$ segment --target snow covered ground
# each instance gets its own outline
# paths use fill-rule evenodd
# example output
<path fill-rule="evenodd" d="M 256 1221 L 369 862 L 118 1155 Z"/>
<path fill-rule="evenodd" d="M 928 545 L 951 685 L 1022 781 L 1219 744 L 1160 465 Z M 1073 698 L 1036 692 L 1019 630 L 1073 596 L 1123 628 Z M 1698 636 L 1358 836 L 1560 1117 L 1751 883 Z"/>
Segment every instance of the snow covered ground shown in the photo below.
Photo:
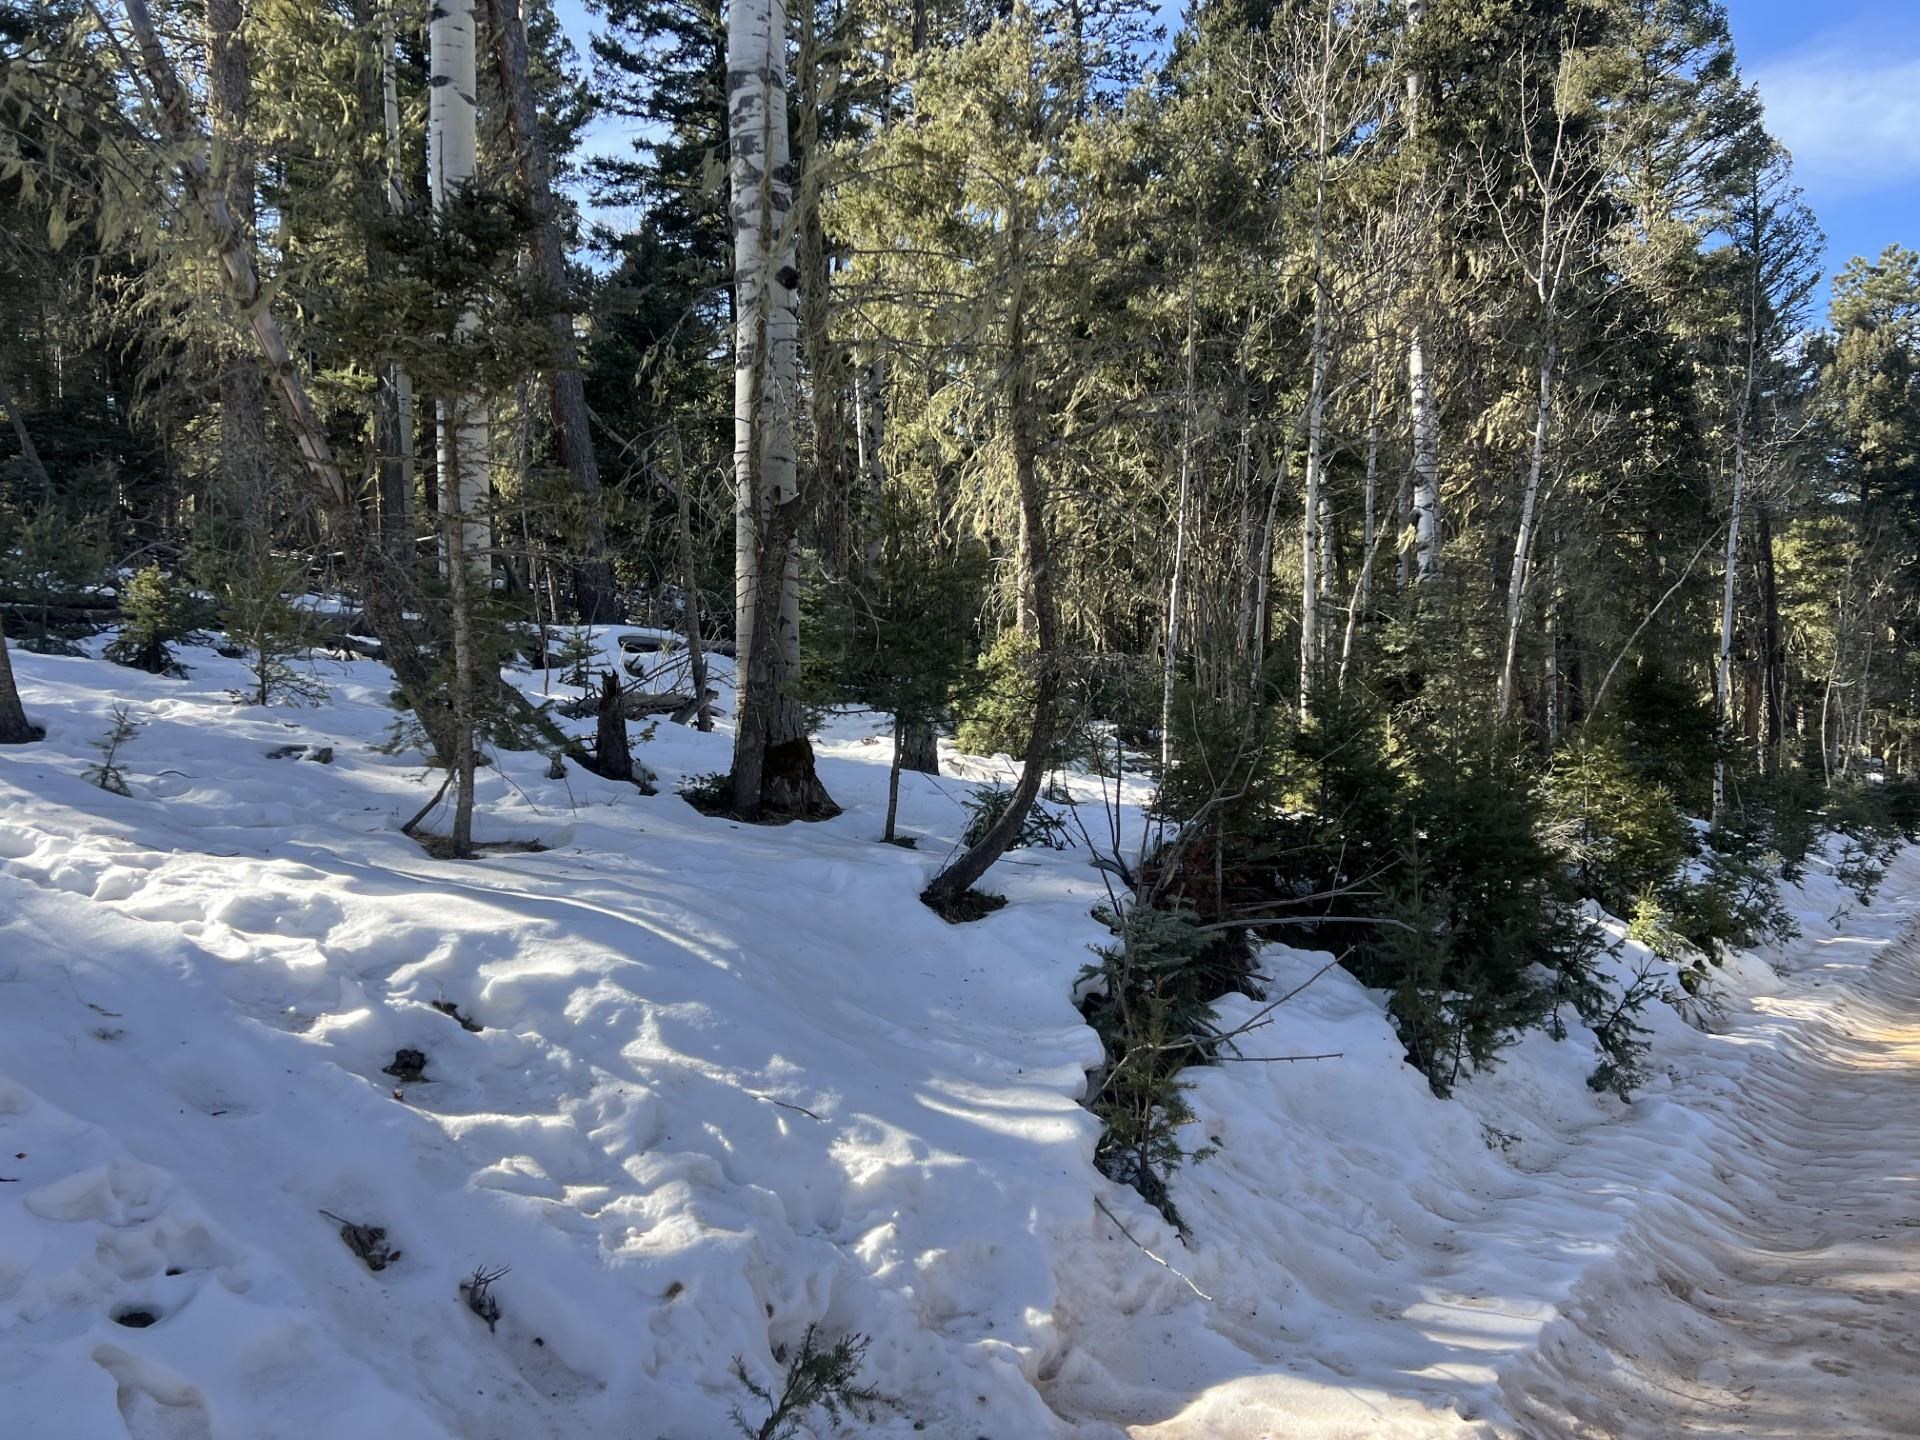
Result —
<path fill-rule="evenodd" d="M 241 666 L 192 648 L 187 680 L 155 678 L 90 659 L 14 655 L 26 702 L 48 742 L 0 755 L 0 1434 L 40 1440 L 262 1440 L 365 1436 L 708 1440 L 757 1410 L 732 1368 L 770 1385 L 807 1328 L 872 1337 L 862 1378 L 888 1398 L 871 1419 L 804 1433 L 979 1440 L 1498 1435 L 1575 1371 L 1549 1364 L 1660 1216 L 1707 1205 L 1728 1216 L 1755 1200 L 1756 1172 L 1735 1166 L 1743 1094 L 1860 988 L 1859 971 L 1904 925 L 1920 866 L 1904 856 L 1875 911 L 1837 916 L 1843 892 L 1817 876 L 1795 897 L 1808 933 L 1775 971 L 1748 959 L 1721 972 L 1732 1022 L 1717 1036 L 1656 1016 L 1658 1080 L 1630 1106 L 1587 1091 L 1591 1041 L 1533 1036 L 1449 1103 L 1404 1064 L 1378 998 L 1335 970 L 1248 1036 L 1247 1057 L 1339 1052 L 1333 1061 L 1228 1064 L 1195 1076 L 1196 1143 L 1219 1148 L 1175 1181 L 1193 1247 L 1090 1165 L 1096 1126 L 1077 1102 L 1098 1047 L 1071 1004 L 1105 887 L 1084 851 L 1015 853 L 991 877 L 1012 905 L 977 925 L 949 928 L 915 899 L 966 820 L 959 799 L 995 766 L 954 756 L 949 778 L 904 777 L 901 824 L 919 850 L 878 845 L 888 747 L 869 718 L 836 719 L 822 748 L 821 775 L 847 813 L 825 824 L 760 830 L 701 817 L 672 792 L 679 779 L 725 768 L 731 739 L 661 723 L 636 753 L 662 777 L 657 797 L 513 753 L 481 778 L 482 838 L 536 840 L 547 850 L 440 863 L 398 831 L 433 788 L 416 756 L 385 754 L 387 672 L 368 661 L 320 665 L 333 697 L 312 710 L 235 706 Z M 109 795 L 83 778 L 118 700 L 141 728 L 120 750 L 132 797 Z M 386 1229 L 398 1261 L 370 1273 L 322 1212 Z M 504 1267 L 494 1329 L 460 1303 L 459 1283 L 478 1267 Z M 1278 994 L 1326 959 L 1274 946 L 1262 958 Z M 425 1078 L 405 1085 L 382 1071 L 402 1048 L 425 1053 Z M 332 763 L 267 755 L 288 743 L 332 747 Z"/>

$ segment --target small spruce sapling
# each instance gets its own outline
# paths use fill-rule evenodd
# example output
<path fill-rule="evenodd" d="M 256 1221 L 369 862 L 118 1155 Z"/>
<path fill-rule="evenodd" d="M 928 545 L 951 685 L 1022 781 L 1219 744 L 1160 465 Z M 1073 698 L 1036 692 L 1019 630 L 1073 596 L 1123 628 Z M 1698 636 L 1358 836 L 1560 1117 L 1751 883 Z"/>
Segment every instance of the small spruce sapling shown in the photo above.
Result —
<path fill-rule="evenodd" d="M 182 678 L 188 672 L 175 658 L 171 647 L 193 632 L 193 601 L 186 587 L 155 566 L 147 566 L 128 579 L 121 596 L 123 631 L 103 652 L 109 660 L 154 674 Z"/>
<path fill-rule="evenodd" d="M 102 752 L 101 760 L 89 766 L 84 773 L 85 779 L 102 789 L 126 797 L 132 797 L 125 771 L 117 759 L 119 748 L 138 733 L 138 725 L 134 722 L 125 706 L 116 704 L 112 710 L 113 723 L 107 733 L 94 743 Z"/>
<path fill-rule="evenodd" d="M 766 1416 L 756 1422 L 736 1408 L 730 1413 L 738 1433 L 747 1440 L 789 1440 L 797 1434 L 807 1414 L 818 1407 L 837 1422 L 844 1413 L 869 1422 L 872 1408 L 883 1400 L 878 1390 L 859 1384 L 859 1372 L 870 1343 L 867 1335 L 853 1334 L 822 1348 L 817 1339 L 817 1327 L 809 1324 L 797 1351 L 789 1355 L 776 1351 L 775 1360 L 785 1365 L 784 1381 L 779 1395 L 752 1380 L 741 1357 L 734 1357 L 733 1376 L 754 1399 L 768 1408 Z"/>
<path fill-rule="evenodd" d="M 327 698 L 327 689 L 310 674 L 295 669 L 292 662 L 311 655 L 317 633 L 311 615 L 294 604 L 290 594 L 305 576 L 306 563 L 303 557 L 281 557 L 265 552 L 249 554 L 228 564 L 211 566 L 210 587 L 219 606 L 222 627 L 229 639 L 242 650 L 252 679 L 247 689 L 230 692 L 237 703 L 264 706 L 277 702 L 314 705 Z"/>

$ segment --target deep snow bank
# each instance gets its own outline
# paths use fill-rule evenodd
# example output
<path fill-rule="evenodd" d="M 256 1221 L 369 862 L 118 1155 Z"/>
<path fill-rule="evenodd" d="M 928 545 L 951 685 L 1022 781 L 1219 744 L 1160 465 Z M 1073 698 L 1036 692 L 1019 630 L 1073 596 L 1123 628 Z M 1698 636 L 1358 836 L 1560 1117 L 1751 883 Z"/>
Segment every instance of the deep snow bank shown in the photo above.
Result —
<path fill-rule="evenodd" d="M 948 928 L 914 898 L 964 822 L 961 781 L 905 777 L 901 820 L 920 852 L 877 845 L 888 750 L 869 721 L 841 720 L 822 749 L 822 776 L 847 813 L 826 825 L 760 830 L 700 818 L 671 792 L 678 778 L 724 767 L 730 739 L 661 724 L 639 755 L 663 776 L 659 797 L 510 754 L 482 779 L 483 833 L 551 848 L 464 864 L 435 862 L 396 830 L 431 791 L 416 760 L 378 750 L 392 723 L 381 666 L 323 664 L 331 701 L 306 712 L 233 706 L 239 666 L 194 649 L 189 680 L 155 679 L 88 659 L 14 658 L 44 745 L 0 753 L 0 1412 L 31 1437 L 599 1436 L 701 1440 L 731 1433 L 735 1356 L 765 1383 L 808 1325 L 874 1337 L 864 1378 L 891 1398 L 861 1434 L 954 1437 L 1472 1434 L 1501 1411 L 1496 1379 L 1651 1191 L 1698 1183 L 1693 1142 L 1756 1034 L 1705 1038 L 1668 1015 L 1655 1042 L 1670 1074 L 1630 1108 L 1586 1092 L 1590 1045 L 1533 1037 L 1450 1104 L 1401 1063 L 1378 999 L 1337 971 L 1319 979 L 1243 1046 L 1249 1060 L 1195 1076 L 1196 1140 L 1219 1150 L 1176 1182 L 1193 1250 L 1090 1167 L 1095 1126 L 1076 1102 L 1097 1049 L 1069 998 L 1106 890 L 1081 853 L 1019 853 L 994 873 L 1014 904 L 978 926 Z M 143 728 L 123 750 L 133 798 L 109 796 L 81 778 L 116 698 Z M 370 1274 L 319 1211 L 387 1227 L 401 1261 Z M 478 1265 L 506 1266 L 497 1333 L 460 1306 L 458 1282 Z M 427 1054 L 426 1079 L 397 1099 L 385 1067 L 402 1047 Z M 1323 962 L 1276 946 L 1264 962 L 1282 987 Z M 333 764 L 266 757 L 289 740 L 333 746 Z M 1776 982 L 1759 966 L 1729 969 L 1735 1002 Z M 1208 1298 L 1144 1255 L 1094 1204 L 1096 1198 Z M 1339 1060 L 1265 1065 L 1260 1056 L 1329 1051 Z M 453 1003 L 483 1028 L 471 1034 L 433 1007 Z"/>

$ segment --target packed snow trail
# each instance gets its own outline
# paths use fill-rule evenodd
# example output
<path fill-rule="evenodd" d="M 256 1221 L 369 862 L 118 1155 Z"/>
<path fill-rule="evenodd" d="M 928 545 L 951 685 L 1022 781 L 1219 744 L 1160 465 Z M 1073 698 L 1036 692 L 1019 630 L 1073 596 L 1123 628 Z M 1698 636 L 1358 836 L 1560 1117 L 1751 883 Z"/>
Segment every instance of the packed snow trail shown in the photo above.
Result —
<path fill-rule="evenodd" d="M 1860 975 L 1761 1008 L 1786 1021 L 1775 1044 L 1757 1047 L 1739 1103 L 1714 1152 L 1715 1187 L 1689 1198 L 1663 1196 L 1643 1209 L 1614 1262 L 1591 1271 L 1542 1341 L 1503 1377 L 1503 1389 L 1522 1434 L 1542 1440 L 1658 1440 L 1678 1436 L 1867 1440 L 1920 1436 L 1920 926 L 1915 926 Z M 1837 938 L 1828 947 L 1864 944 Z"/>

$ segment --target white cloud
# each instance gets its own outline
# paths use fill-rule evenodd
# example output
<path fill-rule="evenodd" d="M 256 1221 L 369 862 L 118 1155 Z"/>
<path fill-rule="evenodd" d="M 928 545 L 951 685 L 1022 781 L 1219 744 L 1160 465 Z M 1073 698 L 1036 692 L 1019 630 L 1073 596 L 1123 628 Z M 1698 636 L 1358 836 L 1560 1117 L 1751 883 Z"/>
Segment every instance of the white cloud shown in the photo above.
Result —
<path fill-rule="evenodd" d="M 1920 180 L 1920 62 L 1905 45 L 1893 45 L 1894 55 L 1863 53 L 1856 43 L 1837 49 L 1830 43 L 1769 60 L 1752 74 L 1764 102 L 1768 129 L 1791 150 L 1802 183 L 1829 193 L 1860 193 Z"/>

